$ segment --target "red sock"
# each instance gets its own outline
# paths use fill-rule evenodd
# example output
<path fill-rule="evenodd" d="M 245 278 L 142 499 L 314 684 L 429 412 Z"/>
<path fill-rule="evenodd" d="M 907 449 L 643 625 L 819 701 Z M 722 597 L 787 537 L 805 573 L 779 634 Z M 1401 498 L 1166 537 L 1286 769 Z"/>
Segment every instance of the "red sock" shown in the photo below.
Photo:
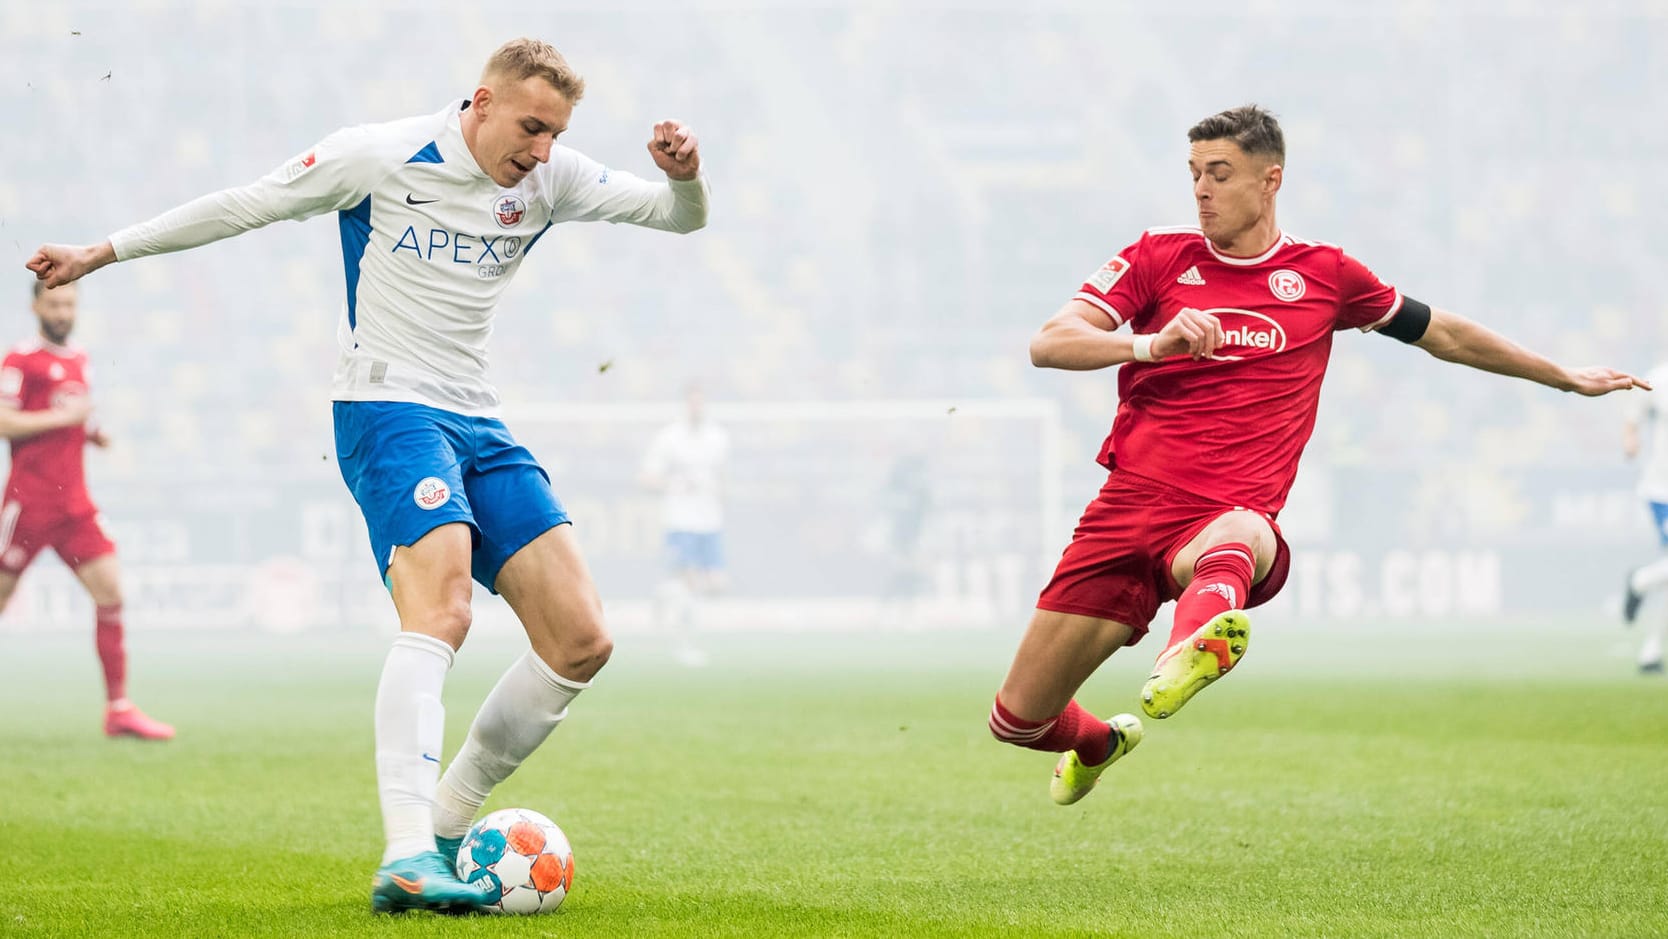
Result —
<path fill-rule="evenodd" d="M 123 638 L 122 609 L 120 605 L 96 607 L 96 646 L 103 668 L 107 690 L 107 701 L 114 702 L 125 698 L 125 652 Z"/>
<path fill-rule="evenodd" d="M 1193 580 L 1178 601 L 1174 616 L 1174 624 L 1167 648 L 1187 638 L 1200 626 L 1214 617 L 1229 610 L 1245 608 L 1254 572 L 1254 556 L 1250 547 L 1239 543 L 1228 543 L 1209 548 L 1196 560 Z"/>
<path fill-rule="evenodd" d="M 1083 762 L 1092 765 L 1104 762 L 1111 749 L 1111 728 L 1107 723 L 1096 718 L 1072 700 L 1060 715 L 1043 721 L 1032 721 L 1021 718 L 1009 711 L 997 698 L 989 718 L 989 728 L 996 739 L 1021 747 L 1052 752 L 1076 751 Z"/>

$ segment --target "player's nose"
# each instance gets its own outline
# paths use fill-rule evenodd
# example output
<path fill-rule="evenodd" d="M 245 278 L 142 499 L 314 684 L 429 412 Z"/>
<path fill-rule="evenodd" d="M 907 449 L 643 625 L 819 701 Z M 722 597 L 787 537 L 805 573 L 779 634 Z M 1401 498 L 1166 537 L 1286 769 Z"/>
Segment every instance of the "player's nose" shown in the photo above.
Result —
<path fill-rule="evenodd" d="M 541 137 L 534 145 L 532 151 L 532 156 L 540 163 L 548 163 L 554 140 L 554 137 L 548 139 Z"/>

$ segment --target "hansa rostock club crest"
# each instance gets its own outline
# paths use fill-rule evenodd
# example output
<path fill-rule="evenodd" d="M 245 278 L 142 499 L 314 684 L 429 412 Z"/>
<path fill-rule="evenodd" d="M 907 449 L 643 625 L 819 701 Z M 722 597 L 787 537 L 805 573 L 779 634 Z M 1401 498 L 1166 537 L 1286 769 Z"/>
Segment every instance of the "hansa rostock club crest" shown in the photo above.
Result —
<path fill-rule="evenodd" d="M 526 208 L 524 201 L 517 195 L 503 195 L 494 204 L 494 214 L 497 222 L 502 228 L 509 229 L 520 223 L 525 214 Z"/>

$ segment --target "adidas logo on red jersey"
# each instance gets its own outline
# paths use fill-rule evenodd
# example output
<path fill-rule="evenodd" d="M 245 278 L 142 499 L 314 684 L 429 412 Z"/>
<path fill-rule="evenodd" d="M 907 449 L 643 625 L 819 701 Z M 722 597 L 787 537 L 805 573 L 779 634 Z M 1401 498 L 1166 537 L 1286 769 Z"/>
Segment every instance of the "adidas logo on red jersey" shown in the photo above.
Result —
<path fill-rule="evenodd" d="M 1196 286 L 1201 286 L 1207 283 L 1196 266 L 1192 266 L 1177 278 L 1176 283 L 1183 285 Z"/>

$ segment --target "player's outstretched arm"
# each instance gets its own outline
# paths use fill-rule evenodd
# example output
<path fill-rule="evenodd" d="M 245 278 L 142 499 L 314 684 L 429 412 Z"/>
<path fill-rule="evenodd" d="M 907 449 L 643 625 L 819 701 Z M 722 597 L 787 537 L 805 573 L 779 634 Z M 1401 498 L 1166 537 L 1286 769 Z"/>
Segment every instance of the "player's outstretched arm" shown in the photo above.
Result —
<path fill-rule="evenodd" d="M 67 399 L 62 405 L 48 409 L 27 411 L 11 406 L 0 405 L 0 438 L 11 440 L 22 440 L 50 431 L 84 424 L 90 416 L 92 409 L 91 401 L 83 395 Z"/>
<path fill-rule="evenodd" d="M 70 283 L 112 262 L 194 248 L 285 219 L 298 220 L 349 206 L 364 196 L 367 161 L 358 158 L 365 147 L 365 132 L 352 128 L 332 134 L 305 155 L 298 156 L 251 184 L 204 195 L 142 223 L 118 231 L 104 242 L 87 246 L 43 245 L 25 264 L 48 289 Z"/>
<path fill-rule="evenodd" d="M 1157 333 L 1141 334 L 1117 334 L 1118 323 L 1107 313 L 1093 304 L 1074 297 L 1045 323 L 1031 341 L 1030 352 L 1033 364 L 1038 367 L 1071 370 L 1094 370 L 1133 361 L 1149 361 L 1185 355 L 1197 359 L 1210 357 L 1225 339 L 1224 332 L 1216 316 L 1191 308 L 1182 310 Z"/>
<path fill-rule="evenodd" d="M 1475 322 L 1448 311 L 1432 308 L 1430 322 L 1423 335 L 1414 343 L 1437 358 L 1494 373 L 1529 380 L 1564 391 L 1572 391 L 1588 396 L 1598 396 L 1614 391 L 1633 388 L 1650 389 L 1648 382 L 1629 374 L 1605 367 L 1567 368 L 1521 346 Z"/>

